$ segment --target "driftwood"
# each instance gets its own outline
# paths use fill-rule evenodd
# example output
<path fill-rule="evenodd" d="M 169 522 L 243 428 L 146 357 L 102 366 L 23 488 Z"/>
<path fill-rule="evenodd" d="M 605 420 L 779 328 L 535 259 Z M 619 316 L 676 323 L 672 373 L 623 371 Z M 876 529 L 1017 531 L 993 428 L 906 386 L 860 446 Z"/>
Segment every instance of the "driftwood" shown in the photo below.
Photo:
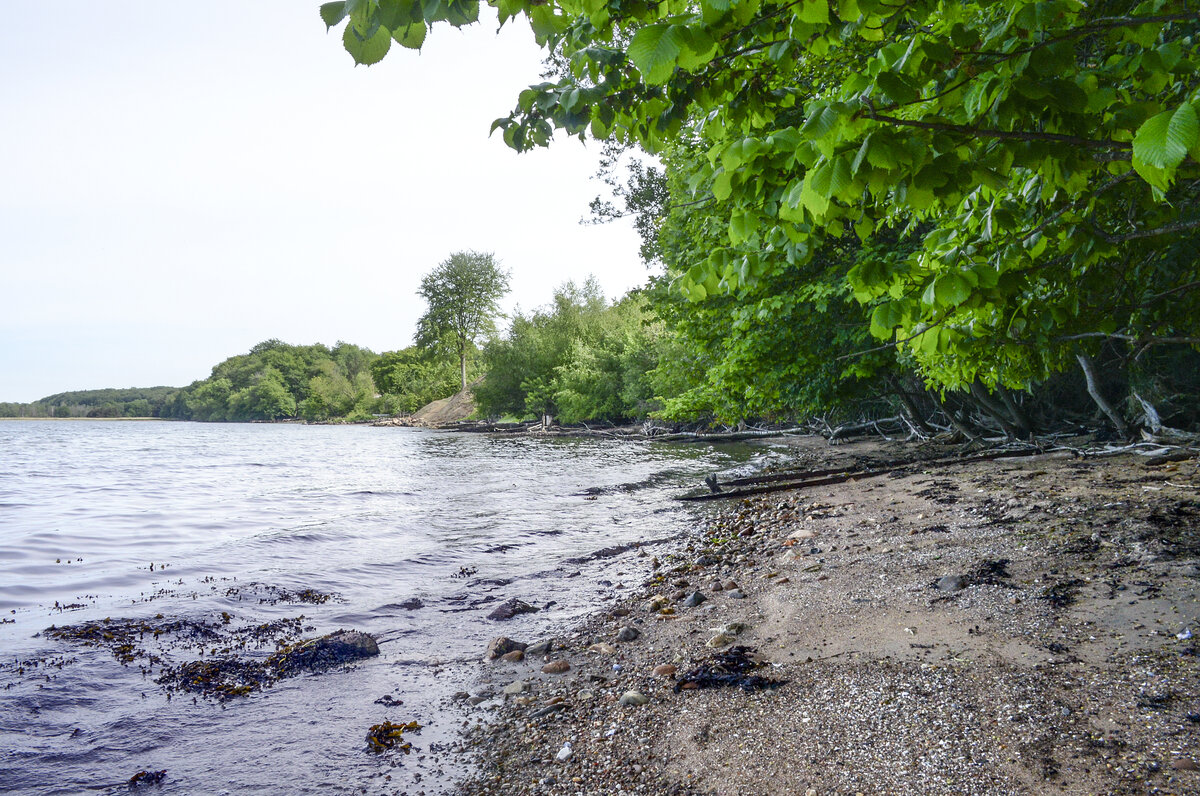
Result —
<path fill-rule="evenodd" d="M 876 477 L 910 469 L 961 464 L 999 459 L 1038 455 L 1048 451 L 1039 447 L 1024 448 L 993 451 L 966 457 L 948 457 L 935 459 L 889 463 L 879 467 L 868 469 L 845 468 L 842 472 L 828 471 L 815 471 L 795 476 L 790 480 L 763 486 L 694 495 L 681 496 L 676 499 L 692 502 L 739 498 L 782 491 L 842 483 L 853 480 Z"/>

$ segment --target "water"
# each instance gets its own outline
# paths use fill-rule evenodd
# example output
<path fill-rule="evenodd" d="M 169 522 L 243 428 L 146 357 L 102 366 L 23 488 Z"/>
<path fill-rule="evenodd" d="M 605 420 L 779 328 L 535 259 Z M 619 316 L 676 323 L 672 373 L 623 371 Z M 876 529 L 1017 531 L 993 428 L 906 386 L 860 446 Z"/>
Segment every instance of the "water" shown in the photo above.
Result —
<path fill-rule="evenodd" d="M 577 561 L 604 547 L 683 534 L 696 520 L 670 496 L 712 471 L 737 471 L 773 454 L 763 447 L 516 438 L 370 427 L 37 421 L 0 423 L 0 711 L 0 791 L 35 794 L 119 791 L 138 770 L 168 770 L 158 793 L 442 793 L 463 770 L 447 756 L 428 752 L 452 741 L 463 718 L 448 696 L 473 687 L 487 641 L 500 633 L 523 639 L 542 637 L 620 594 L 622 577 L 632 586 L 643 572 L 646 560 L 628 552 L 599 567 Z M 232 628 L 303 615 L 312 636 L 351 627 L 379 637 L 381 654 L 353 667 L 289 679 L 247 697 L 221 702 L 169 694 L 136 664 L 123 665 L 108 651 L 36 635 L 47 627 L 110 618 L 178 617 L 217 622 L 224 611 Z M 365 747 L 366 729 L 385 719 L 426 724 L 412 756 L 370 754 Z M 548 609 L 500 625 L 485 618 L 499 600 L 515 596 Z M 274 600 L 280 592 L 306 589 L 335 595 L 323 605 Z M 399 708 L 376 703 L 385 694 L 404 702 Z M 424 605 L 415 611 L 400 606 L 415 597 Z M 197 657 L 178 651 L 174 664 Z"/>

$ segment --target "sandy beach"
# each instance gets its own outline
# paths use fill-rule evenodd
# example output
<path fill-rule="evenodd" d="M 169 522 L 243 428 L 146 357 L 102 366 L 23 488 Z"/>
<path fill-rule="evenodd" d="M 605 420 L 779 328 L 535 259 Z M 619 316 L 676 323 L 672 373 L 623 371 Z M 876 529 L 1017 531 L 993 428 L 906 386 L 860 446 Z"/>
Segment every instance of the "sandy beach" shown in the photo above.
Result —
<path fill-rule="evenodd" d="M 485 664 L 476 690 L 463 694 L 469 747 L 482 756 L 480 772 L 462 786 L 466 793 L 519 794 L 703 793 L 708 794 L 1183 794 L 1200 792 L 1200 477 L 1195 457 L 1166 462 L 1136 455 L 1082 456 L 1060 449 L 1038 456 L 957 464 L 920 464 L 877 477 L 718 502 L 684 543 L 637 550 L 654 573 L 632 596 L 536 649 Z M 952 449 L 871 441 L 832 447 L 816 439 L 797 442 L 795 466 L 814 469 L 950 456 Z"/>

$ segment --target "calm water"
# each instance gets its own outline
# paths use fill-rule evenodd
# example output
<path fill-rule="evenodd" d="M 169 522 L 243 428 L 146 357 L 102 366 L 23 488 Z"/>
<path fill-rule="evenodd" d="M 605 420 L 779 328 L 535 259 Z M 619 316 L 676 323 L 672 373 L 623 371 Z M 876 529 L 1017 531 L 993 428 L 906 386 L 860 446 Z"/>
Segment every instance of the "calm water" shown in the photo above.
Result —
<path fill-rule="evenodd" d="M 426 758 L 367 753 L 365 729 L 385 718 L 428 725 L 414 741 L 419 751 L 453 740 L 463 717 L 450 707 L 449 694 L 472 689 L 485 643 L 500 632 L 525 640 L 543 636 L 616 596 L 621 587 L 600 577 L 637 579 L 645 560 L 625 553 L 612 568 L 568 561 L 607 546 L 682 534 L 695 520 L 670 497 L 708 472 L 741 470 L 772 455 L 768 448 L 500 438 L 391 428 L 138 422 L 0 422 L 0 696 L 0 791 L 36 794 L 105 792 L 141 770 L 168 769 L 159 793 L 439 793 L 460 773 Z M 304 614 L 314 636 L 341 628 L 364 629 L 380 638 L 382 654 L 355 667 L 284 680 L 272 688 L 226 703 L 175 697 L 107 652 L 35 635 L 46 627 L 106 618 L 182 617 L 215 621 L 226 611 L 236 627 Z M 550 609 L 499 625 L 484 618 L 496 601 L 515 596 Z M 323 605 L 269 602 L 276 589 L 313 589 L 336 596 Z M 61 667 L 18 666 L 19 661 L 68 659 Z M 375 703 L 385 693 L 403 701 L 402 708 Z M 414 597 L 425 605 L 414 611 L 399 606 Z"/>

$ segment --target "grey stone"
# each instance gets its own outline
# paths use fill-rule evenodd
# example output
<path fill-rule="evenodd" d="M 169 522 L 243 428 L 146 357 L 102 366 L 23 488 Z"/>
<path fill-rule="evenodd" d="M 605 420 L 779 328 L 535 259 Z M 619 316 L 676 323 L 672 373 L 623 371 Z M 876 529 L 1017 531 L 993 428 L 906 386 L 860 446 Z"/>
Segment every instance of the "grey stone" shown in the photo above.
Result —
<path fill-rule="evenodd" d="M 522 681 L 516 681 L 505 686 L 502 690 L 504 695 L 517 695 L 529 690 L 529 683 Z"/>
<path fill-rule="evenodd" d="M 533 656 L 543 655 L 547 654 L 554 649 L 553 640 L 546 639 L 530 645 L 524 649 L 526 655 Z"/>
<path fill-rule="evenodd" d="M 682 602 L 683 606 L 691 608 L 696 607 L 705 602 L 707 598 L 698 590 L 693 592 Z"/>
<path fill-rule="evenodd" d="M 649 699 L 638 691 L 632 690 L 622 695 L 619 701 L 620 704 L 630 706 L 640 706 L 648 703 Z"/>
<path fill-rule="evenodd" d="M 622 642 L 628 642 L 633 641 L 640 637 L 641 633 L 635 628 L 631 626 L 623 626 L 618 632 L 616 636 L 616 640 Z"/>
<path fill-rule="evenodd" d="M 967 587 L 968 583 L 967 578 L 961 575 L 949 575 L 941 578 L 936 582 L 936 588 L 941 591 L 948 592 L 953 592 L 961 590 Z"/>

